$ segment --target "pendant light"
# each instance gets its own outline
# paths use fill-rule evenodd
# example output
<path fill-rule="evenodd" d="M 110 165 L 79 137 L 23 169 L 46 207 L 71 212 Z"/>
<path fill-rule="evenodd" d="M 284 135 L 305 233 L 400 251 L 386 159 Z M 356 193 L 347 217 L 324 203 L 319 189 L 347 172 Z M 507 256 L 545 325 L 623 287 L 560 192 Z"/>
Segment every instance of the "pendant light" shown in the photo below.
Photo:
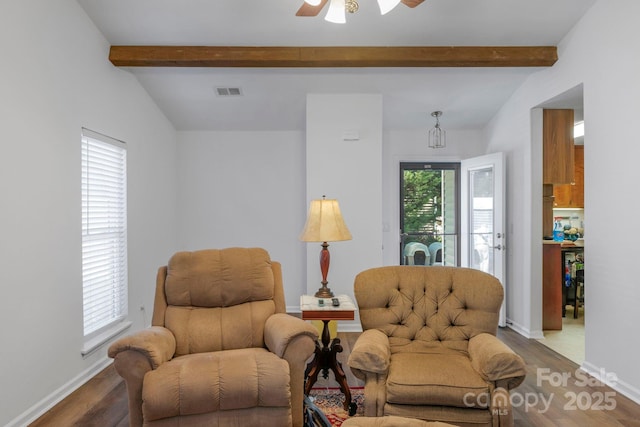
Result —
<path fill-rule="evenodd" d="M 446 131 L 440 127 L 439 119 L 442 115 L 442 111 L 435 111 L 430 114 L 436 118 L 436 123 L 434 127 L 429 131 L 428 136 L 428 147 L 436 149 L 437 148 L 446 148 Z"/>

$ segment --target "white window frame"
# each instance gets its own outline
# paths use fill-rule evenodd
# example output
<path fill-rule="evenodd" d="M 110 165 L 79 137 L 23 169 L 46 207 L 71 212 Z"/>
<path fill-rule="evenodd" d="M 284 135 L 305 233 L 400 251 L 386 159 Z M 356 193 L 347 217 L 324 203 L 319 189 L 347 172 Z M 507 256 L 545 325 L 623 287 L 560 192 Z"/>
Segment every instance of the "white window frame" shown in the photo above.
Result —
<path fill-rule="evenodd" d="M 82 173 L 82 264 L 83 290 L 83 327 L 84 343 L 81 353 L 87 355 L 108 340 L 130 326 L 131 322 L 127 321 L 128 309 L 127 221 L 127 152 L 125 143 L 101 134 L 83 128 L 81 141 Z"/>

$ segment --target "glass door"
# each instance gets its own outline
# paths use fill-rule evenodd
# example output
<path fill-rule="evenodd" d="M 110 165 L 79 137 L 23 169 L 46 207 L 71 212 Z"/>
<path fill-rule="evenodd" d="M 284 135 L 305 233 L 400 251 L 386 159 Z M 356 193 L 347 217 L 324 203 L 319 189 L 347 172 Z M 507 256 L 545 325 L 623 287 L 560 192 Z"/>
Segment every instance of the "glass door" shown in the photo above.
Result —
<path fill-rule="evenodd" d="M 461 208 L 462 219 L 461 226 L 462 266 L 478 269 L 496 276 L 504 286 L 505 274 L 504 268 L 505 262 L 504 187 L 504 180 L 503 153 L 495 153 L 477 158 L 464 160 L 461 164 L 461 174 L 463 178 L 461 197 Z M 503 303 L 500 318 L 500 325 L 505 327 L 506 317 L 505 303 Z"/>
<path fill-rule="evenodd" d="M 400 229 L 400 265 L 450 265 L 454 266 L 459 264 L 459 181 L 460 167 L 459 163 L 442 163 L 416 162 L 416 163 L 400 163 L 400 192 L 401 196 Z"/>

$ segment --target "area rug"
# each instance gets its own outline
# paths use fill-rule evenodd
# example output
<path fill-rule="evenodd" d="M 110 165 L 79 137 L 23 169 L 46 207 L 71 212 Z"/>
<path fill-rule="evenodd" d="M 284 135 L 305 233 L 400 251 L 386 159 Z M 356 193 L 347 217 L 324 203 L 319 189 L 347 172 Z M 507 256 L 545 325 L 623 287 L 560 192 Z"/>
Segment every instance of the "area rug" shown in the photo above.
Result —
<path fill-rule="evenodd" d="M 330 387 L 328 388 L 312 388 L 309 395 L 313 402 L 326 416 L 331 423 L 333 427 L 340 427 L 349 416 L 348 412 L 343 408 L 344 396 L 340 389 Z M 356 414 L 353 416 L 363 416 L 364 410 L 364 392 L 363 387 L 350 387 L 352 400 L 357 406 Z"/>

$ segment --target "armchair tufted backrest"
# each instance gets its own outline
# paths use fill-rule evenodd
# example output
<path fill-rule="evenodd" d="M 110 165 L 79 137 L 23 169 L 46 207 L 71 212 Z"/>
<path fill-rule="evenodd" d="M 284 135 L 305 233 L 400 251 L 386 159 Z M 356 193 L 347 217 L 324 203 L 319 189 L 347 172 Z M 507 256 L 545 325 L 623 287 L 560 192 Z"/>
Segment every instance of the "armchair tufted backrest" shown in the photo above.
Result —
<path fill-rule="evenodd" d="M 494 276 L 474 269 L 456 267 L 388 266 L 365 270 L 356 276 L 354 290 L 363 329 L 379 329 L 389 337 L 392 351 L 430 351 L 444 348 L 467 351 L 468 340 L 478 334 L 485 332 L 495 335 L 504 294 L 502 286 Z"/>
<path fill-rule="evenodd" d="M 280 264 L 271 261 L 268 252 L 259 248 L 227 248 L 175 253 L 166 266 L 160 268 L 158 272 L 152 325 L 163 326 L 172 331 L 177 343 L 176 356 L 193 353 L 241 348 L 264 346 L 264 325 L 267 318 L 273 314 L 285 311 Z"/>

